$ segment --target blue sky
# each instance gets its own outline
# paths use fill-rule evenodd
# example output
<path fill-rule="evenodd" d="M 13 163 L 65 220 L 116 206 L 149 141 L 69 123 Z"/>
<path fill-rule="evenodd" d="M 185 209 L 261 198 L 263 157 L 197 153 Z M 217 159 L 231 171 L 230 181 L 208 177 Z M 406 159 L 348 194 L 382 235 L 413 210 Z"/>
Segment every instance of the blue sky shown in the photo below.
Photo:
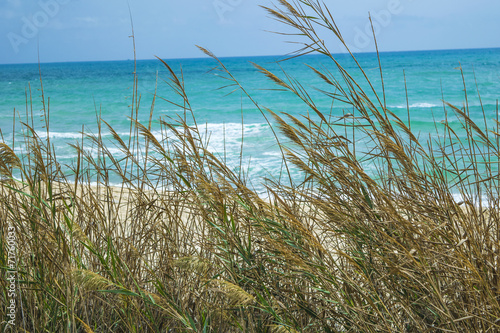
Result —
<path fill-rule="evenodd" d="M 157 55 L 163 58 L 186 58 L 203 56 L 194 45 L 199 44 L 209 49 L 219 56 L 270 55 L 285 54 L 296 47 L 286 42 L 290 37 L 273 34 L 266 31 L 282 31 L 286 28 L 271 19 L 259 5 L 271 5 L 271 0 L 129 0 L 135 30 L 137 59 L 150 59 Z M 126 0 L 2 0 L 0 4 L 0 63 L 15 63 L 38 62 L 38 48 L 41 62 L 110 60 L 132 59 L 133 53 L 129 8 Z M 376 26 L 378 43 L 381 51 L 500 47 L 500 0 L 463 1 L 457 0 L 325 0 L 344 35 L 346 42 L 357 52 L 374 51 L 374 44 L 367 36 L 368 12 L 372 14 Z M 342 51 L 331 35 L 325 35 L 324 39 L 329 40 L 332 52 Z"/>

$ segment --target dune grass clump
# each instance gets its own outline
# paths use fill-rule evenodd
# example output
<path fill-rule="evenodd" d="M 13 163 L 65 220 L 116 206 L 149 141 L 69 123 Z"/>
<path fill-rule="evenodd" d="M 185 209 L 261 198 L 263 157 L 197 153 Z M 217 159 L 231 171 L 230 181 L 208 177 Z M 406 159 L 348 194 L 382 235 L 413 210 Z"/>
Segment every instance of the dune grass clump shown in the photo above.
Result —
<path fill-rule="evenodd" d="M 23 123 L 25 154 L 16 154 L 10 145 L 0 142 L 0 185 L 1 256 L 2 276 L 8 272 L 6 236 L 10 227 L 16 231 L 17 306 L 15 328 L 2 321 L 2 330 L 37 332 L 481 332 L 494 332 L 500 330 L 499 224 L 499 121 L 490 122 L 488 110 L 483 109 L 484 123 L 472 121 L 467 106 L 443 105 L 446 117 L 437 136 L 423 140 L 411 130 L 411 112 L 402 120 L 385 107 L 385 95 L 378 92 L 358 63 L 363 82 L 356 82 L 329 51 L 316 31 L 327 28 L 343 43 L 343 39 L 326 6 L 311 0 L 294 3 L 280 0 L 277 7 L 267 9 L 272 16 L 295 29 L 305 40 L 300 54 L 316 51 L 330 58 L 333 69 L 311 68 L 311 75 L 318 75 L 329 88 L 322 93 L 353 112 L 335 123 L 318 107 L 303 85 L 287 73 L 273 73 L 256 64 L 256 68 L 276 85 L 300 98 L 311 113 L 301 118 L 260 106 L 214 55 L 202 48 L 217 63 L 219 74 L 247 96 L 277 130 L 276 139 L 283 154 L 284 169 L 297 168 L 303 172 L 303 181 L 266 182 L 268 198 L 261 197 L 219 157 L 208 151 L 202 129 L 198 129 L 182 79 L 164 61 L 175 96 L 168 99 L 185 110 L 185 117 L 179 120 L 160 118 L 162 137 L 152 135 L 153 102 L 149 124 L 138 123 L 139 99 L 136 89 L 132 98 L 130 140 L 125 141 L 100 117 L 98 134 L 84 135 L 73 147 L 78 156 L 72 166 L 60 166 L 49 138 L 42 140 L 30 124 Z M 2 305 L 9 303 L 7 280 L 0 279 Z M 122 187 L 109 187 L 111 173 L 121 177 Z M 111 143 L 125 156 L 119 160 L 108 148 Z M 451 119 L 461 122 L 460 134 L 450 125 Z M 377 166 L 376 174 L 364 171 L 367 163 Z M 103 140 L 102 131 L 110 131 L 113 142 Z M 49 132 L 49 110 L 44 105 L 46 127 Z M 0 315 L 6 319 L 6 306 L 1 307 Z M 61 170 L 71 168 L 71 177 Z"/>

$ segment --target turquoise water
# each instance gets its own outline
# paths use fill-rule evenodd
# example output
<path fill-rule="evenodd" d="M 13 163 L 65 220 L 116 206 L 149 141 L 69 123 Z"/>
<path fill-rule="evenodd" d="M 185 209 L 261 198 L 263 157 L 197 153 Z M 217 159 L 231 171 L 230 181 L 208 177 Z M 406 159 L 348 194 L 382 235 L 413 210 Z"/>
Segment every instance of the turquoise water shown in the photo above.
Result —
<path fill-rule="evenodd" d="M 425 136 L 435 132 L 434 120 L 439 121 L 444 119 L 442 99 L 461 107 L 464 102 L 464 86 L 459 66 L 463 68 L 472 118 L 483 121 L 483 107 L 488 123 L 496 119 L 496 103 L 500 96 L 500 49 L 476 49 L 468 50 L 401 52 L 381 53 L 387 108 L 406 120 L 407 108 L 403 71 L 406 77 L 413 129 Z M 70 164 L 77 154 L 68 144 L 81 139 L 82 124 L 86 133 L 97 133 L 96 119 L 98 114 L 126 139 L 129 132 L 130 105 L 132 100 L 134 62 L 130 61 L 90 62 L 41 64 L 41 74 L 46 102 L 50 102 L 50 136 L 61 164 Z M 225 156 L 229 165 L 235 168 L 239 163 L 243 132 L 244 165 L 249 165 L 248 174 L 257 188 L 262 177 L 277 177 L 282 166 L 278 145 L 261 112 L 238 91 L 228 95 L 234 88 L 216 89 L 229 83 L 214 74 L 215 61 L 209 59 L 166 60 L 177 73 L 182 69 L 185 85 L 198 125 L 209 133 L 209 149 L 213 152 Z M 305 64 L 335 72 L 333 63 L 324 56 L 310 55 L 275 64 L 279 57 L 253 57 L 221 58 L 224 64 L 242 84 L 256 102 L 277 112 L 284 111 L 296 116 L 307 114 L 308 108 L 290 93 L 275 90 L 275 86 L 252 66 L 251 61 L 279 74 L 282 69 L 302 83 L 319 108 L 334 119 L 352 111 L 338 102 L 334 103 L 314 88 L 329 89 Z M 48 137 L 43 126 L 39 68 L 37 64 L 17 65 L 0 65 L 0 126 L 3 140 L 10 145 L 13 140 L 13 115 L 26 122 L 26 114 L 34 114 L 33 124 L 42 139 Z M 153 132 L 160 137 L 158 118 L 169 117 L 184 116 L 184 111 L 162 99 L 180 101 L 168 84 L 168 72 L 158 59 L 137 61 L 138 87 L 141 98 L 138 121 L 148 123 L 154 91 L 157 85 L 157 98 L 153 115 Z M 382 91 L 376 54 L 359 54 L 357 57 L 381 97 Z M 362 80 L 359 72 L 347 55 L 337 55 L 337 60 L 356 78 Z M 23 153 L 25 149 L 20 141 L 21 126 L 16 127 L 16 152 Z M 31 89 L 32 107 L 26 107 L 26 92 Z M 482 108 L 478 95 L 478 90 L 481 96 Z"/>

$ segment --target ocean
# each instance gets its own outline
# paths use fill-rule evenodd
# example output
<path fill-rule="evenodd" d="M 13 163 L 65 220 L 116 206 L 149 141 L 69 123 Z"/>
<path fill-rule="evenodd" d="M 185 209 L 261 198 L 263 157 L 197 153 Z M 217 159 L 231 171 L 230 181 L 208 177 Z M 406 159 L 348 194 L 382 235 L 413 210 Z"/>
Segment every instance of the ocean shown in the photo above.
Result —
<path fill-rule="evenodd" d="M 97 133 L 98 114 L 126 140 L 129 135 L 130 118 L 134 77 L 134 61 L 129 61 L 98 62 L 45 63 L 33 64 L 0 65 L 0 118 L 1 140 L 10 145 L 14 143 L 16 153 L 27 153 L 22 141 L 22 122 L 27 122 L 26 115 L 34 114 L 34 120 L 29 121 L 42 139 L 50 138 L 62 166 L 70 165 L 77 155 L 70 145 L 82 140 L 82 133 Z M 413 131 L 424 137 L 435 136 L 436 124 L 445 119 L 443 100 L 462 108 L 467 93 L 471 118 L 483 123 L 483 108 L 488 122 L 493 124 L 497 116 L 497 102 L 500 96 L 500 48 L 492 49 L 449 50 L 381 53 L 380 58 L 382 64 L 387 108 L 405 120 L 409 104 Z M 247 97 L 233 87 L 220 88 L 230 83 L 219 76 L 213 58 L 164 60 L 180 75 L 182 69 L 185 86 L 197 124 L 205 132 L 209 150 L 225 159 L 230 167 L 237 169 L 240 164 L 240 151 L 243 146 L 243 165 L 248 178 L 255 188 L 262 190 L 261 182 L 265 178 L 279 178 L 283 168 L 280 151 L 265 116 Z M 277 112 L 286 112 L 297 117 L 311 112 L 306 105 L 291 93 L 282 91 L 251 64 L 256 63 L 284 77 L 283 71 L 302 84 L 321 111 L 333 121 L 354 110 L 332 100 L 317 89 L 330 89 L 306 64 L 335 73 L 333 61 L 321 55 L 310 55 L 275 63 L 284 57 L 272 56 L 220 58 L 257 104 Z M 138 60 L 137 65 L 138 89 L 140 96 L 139 121 L 148 124 L 155 88 L 157 97 L 153 112 L 152 132 L 161 137 L 159 119 L 184 118 L 184 110 L 167 101 L 181 101 L 168 84 L 169 78 L 167 68 L 158 60 Z M 381 97 L 382 91 L 377 55 L 372 52 L 355 55 Z M 334 56 L 359 82 L 363 80 L 353 61 L 345 53 Z M 48 135 L 44 125 L 41 98 L 40 72 L 42 77 L 44 95 L 50 111 L 50 125 Z M 292 169 L 294 179 L 300 180 L 301 173 Z M 121 151 L 110 144 L 110 150 L 119 156 Z M 31 90 L 32 107 L 26 102 Z M 105 138 L 111 139 L 110 132 L 103 131 Z M 117 184 L 121 181 L 117 176 L 110 183 Z M 464 73 L 465 92 L 460 66 Z M 407 87 L 408 103 L 406 99 L 405 78 Z M 14 128 L 13 117 L 18 119 Z"/>

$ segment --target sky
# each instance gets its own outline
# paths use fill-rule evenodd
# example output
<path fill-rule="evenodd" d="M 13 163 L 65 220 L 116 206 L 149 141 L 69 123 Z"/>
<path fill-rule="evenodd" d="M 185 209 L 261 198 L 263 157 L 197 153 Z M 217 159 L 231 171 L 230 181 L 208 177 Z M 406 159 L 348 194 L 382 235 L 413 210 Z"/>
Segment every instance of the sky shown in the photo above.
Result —
<path fill-rule="evenodd" d="M 298 40 L 294 37 L 274 34 L 269 31 L 292 32 L 288 28 L 272 19 L 260 5 L 273 6 L 270 0 L 0 0 L 0 64 L 19 63 L 50 62 L 116 60 L 134 59 L 134 49 L 131 37 L 133 21 L 137 59 L 151 59 L 157 56 L 165 59 L 203 57 L 195 45 L 201 45 L 220 57 L 233 56 L 282 55 L 295 50 L 298 45 L 286 42 Z M 500 47 L 500 1 L 496 0 L 323 0 L 330 10 L 348 45 L 356 52 L 374 52 L 368 17 L 371 13 L 380 51 L 396 51 Z M 344 52 L 332 34 L 325 33 L 322 37 L 328 44 L 332 53 Z"/>

